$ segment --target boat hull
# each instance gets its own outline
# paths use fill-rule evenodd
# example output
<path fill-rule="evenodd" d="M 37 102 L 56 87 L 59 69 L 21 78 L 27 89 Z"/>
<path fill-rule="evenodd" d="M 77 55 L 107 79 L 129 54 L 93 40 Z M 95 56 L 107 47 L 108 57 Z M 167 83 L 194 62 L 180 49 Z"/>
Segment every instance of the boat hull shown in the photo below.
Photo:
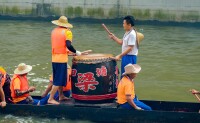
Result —
<path fill-rule="evenodd" d="M 102 122 L 123 123 L 121 122 L 128 123 L 141 123 L 139 122 L 146 123 L 175 123 L 179 122 L 186 123 L 200 123 L 200 115 L 198 112 L 200 108 L 200 104 L 198 103 L 188 103 L 174 102 L 152 101 L 143 101 L 146 103 L 151 106 L 154 110 L 155 111 L 141 111 L 121 109 L 116 107 L 116 105 L 111 104 L 105 105 L 107 104 L 101 105 L 103 104 L 82 104 L 78 103 L 72 104 L 72 103 L 57 105 L 34 106 L 32 105 L 19 105 L 9 104 L 5 107 L 7 108 L 0 109 L 0 113 L 3 114 L 11 114 L 21 116 L 35 116 L 39 117 L 58 118 L 74 120 L 79 120 L 97 122 Z"/>

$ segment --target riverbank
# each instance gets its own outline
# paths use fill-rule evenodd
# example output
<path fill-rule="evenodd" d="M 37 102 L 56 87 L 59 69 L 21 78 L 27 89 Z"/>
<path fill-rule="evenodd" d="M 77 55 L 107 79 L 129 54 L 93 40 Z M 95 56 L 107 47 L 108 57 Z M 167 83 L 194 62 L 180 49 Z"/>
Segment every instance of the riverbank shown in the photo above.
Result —
<path fill-rule="evenodd" d="M 184 22 L 168 21 L 150 20 L 136 20 L 136 25 L 144 25 L 161 26 L 175 26 L 182 27 L 180 26 L 187 27 L 193 27 L 200 28 L 200 22 Z M 16 16 L 4 15 L 0 15 L 0 20 L 6 20 L 23 21 L 41 21 L 46 22 L 58 19 L 60 17 L 58 16 L 49 16 L 43 17 L 37 16 Z M 115 24 L 121 24 L 123 19 L 123 18 L 104 19 L 87 18 L 77 17 L 75 18 L 69 18 L 69 21 L 71 21 L 75 23 L 77 22 L 88 23 L 98 23 Z"/>
<path fill-rule="evenodd" d="M 0 2 L 0 15 L 5 16 L 14 16 L 21 17 L 19 16 L 25 17 L 29 16 L 30 17 L 47 17 L 65 15 L 70 18 L 77 18 L 81 17 L 85 18 L 102 19 L 110 19 L 121 18 L 127 15 L 133 15 L 137 20 L 148 21 L 157 20 L 162 22 L 164 21 L 169 22 L 167 21 L 174 22 L 190 22 L 188 23 L 196 22 L 200 22 L 200 2 L 197 0 L 167 0 L 169 1 L 163 0 L 150 0 L 152 1 L 146 0 L 106 0 L 66 0 L 68 1 L 58 0 L 55 1 L 51 0 L 16 0 L 18 1 L 10 0 L 4 0 Z"/>

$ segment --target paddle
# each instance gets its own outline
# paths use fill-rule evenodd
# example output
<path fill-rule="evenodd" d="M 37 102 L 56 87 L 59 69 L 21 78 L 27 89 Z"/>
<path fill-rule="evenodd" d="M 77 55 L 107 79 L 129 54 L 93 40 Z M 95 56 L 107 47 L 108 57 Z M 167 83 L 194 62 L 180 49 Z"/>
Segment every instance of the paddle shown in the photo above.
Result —
<path fill-rule="evenodd" d="M 197 94 L 194 94 L 195 96 L 198 100 L 200 103 L 200 99 Z"/>
<path fill-rule="evenodd" d="M 200 102 L 200 96 L 199 98 L 198 94 L 194 93 L 194 90 L 192 89 L 189 91 L 193 93 L 191 94 L 194 94 L 198 101 Z"/>
<path fill-rule="evenodd" d="M 112 34 L 108 28 L 107 28 L 105 24 L 102 24 L 102 25 L 106 32 L 110 35 Z"/>

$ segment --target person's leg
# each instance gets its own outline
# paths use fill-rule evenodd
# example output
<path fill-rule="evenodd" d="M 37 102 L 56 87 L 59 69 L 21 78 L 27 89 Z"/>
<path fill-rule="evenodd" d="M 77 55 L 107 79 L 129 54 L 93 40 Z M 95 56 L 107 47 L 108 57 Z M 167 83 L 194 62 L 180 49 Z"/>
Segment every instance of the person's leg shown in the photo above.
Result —
<path fill-rule="evenodd" d="M 18 104 L 28 104 L 26 100 L 26 99 L 19 102 L 15 103 Z"/>
<path fill-rule="evenodd" d="M 67 63 L 63 63 L 62 65 L 61 63 L 62 69 L 60 71 L 60 77 L 59 75 L 60 85 L 62 86 L 60 86 L 58 91 L 59 95 L 59 101 L 65 100 L 68 99 L 68 98 L 64 96 L 63 91 L 63 86 L 66 86 L 67 82 Z"/>
<path fill-rule="evenodd" d="M 57 102 L 54 98 L 55 93 L 56 93 L 59 88 L 59 86 L 54 86 L 53 84 L 52 89 L 50 93 L 50 96 L 48 100 L 48 103 L 51 104 L 59 104 L 59 102 Z"/>
<path fill-rule="evenodd" d="M 50 97 L 48 101 L 48 103 L 55 104 L 59 104 L 59 102 L 57 102 L 54 98 L 56 92 L 59 91 L 59 93 L 61 92 L 60 88 L 62 87 L 60 86 L 64 86 L 66 85 L 67 77 L 66 78 L 67 74 L 66 76 L 67 72 L 67 64 L 65 63 L 52 63 L 53 71 L 53 85 L 52 89 L 50 93 Z M 62 96 L 62 93 L 61 94 Z"/>
<path fill-rule="evenodd" d="M 50 94 L 48 94 L 48 95 L 41 99 L 40 101 L 40 105 L 46 105 L 48 102 L 48 100 L 50 96 Z"/>
<path fill-rule="evenodd" d="M 121 108 L 128 109 L 135 109 L 127 102 L 123 104 L 122 103 L 119 107 Z"/>
<path fill-rule="evenodd" d="M 147 110 L 151 111 L 152 110 L 151 107 L 136 99 L 134 99 L 134 101 L 135 105 L 145 110 Z"/>
<path fill-rule="evenodd" d="M 31 104 L 36 105 L 40 105 L 40 100 L 36 99 L 33 99 L 33 103 Z"/>
<path fill-rule="evenodd" d="M 63 93 L 63 87 L 61 86 L 58 91 L 59 93 L 59 101 L 66 100 L 69 98 L 65 97 L 65 95 Z"/>
<path fill-rule="evenodd" d="M 58 91 L 57 91 L 54 96 L 54 99 L 57 101 L 59 101 L 59 95 Z"/>

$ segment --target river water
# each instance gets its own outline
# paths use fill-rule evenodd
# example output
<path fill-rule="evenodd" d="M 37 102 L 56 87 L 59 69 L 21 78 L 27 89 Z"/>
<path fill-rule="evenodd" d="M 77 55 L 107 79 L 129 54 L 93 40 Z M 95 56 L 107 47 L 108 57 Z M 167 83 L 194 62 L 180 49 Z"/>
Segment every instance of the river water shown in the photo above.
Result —
<path fill-rule="evenodd" d="M 192 88 L 200 89 L 200 45 L 199 28 L 187 27 L 155 26 L 139 25 L 136 28 L 145 35 L 145 39 L 141 43 L 139 51 L 138 62 L 141 66 L 142 70 L 135 81 L 137 94 L 140 99 L 155 100 L 182 101 L 189 102 L 196 102 L 195 98 L 187 91 Z M 19 63 L 23 62 L 33 66 L 33 69 L 29 75 L 30 85 L 36 86 L 37 90 L 32 95 L 40 95 L 48 84 L 48 79 L 51 72 L 51 56 L 50 35 L 51 31 L 55 26 L 48 22 L 18 21 L 0 21 L 0 66 L 2 66 L 6 69 L 8 73 L 12 75 L 15 68 Z M 74 27 L 73 31 L 74 37 L 73 46 L 80 51 L 91 49 L 95 53 L 110 53 L 116 55 L 120 53 L 121 47 L 113 41 L 109 39 L 106 33 L 101 26 L 101 24 L 77 23 L 73 23 Z M 21 117 L 9 115 L 0 115 L 0 122 L 25 122 L 29 123 L 36 122 L 73 122 L 66 120 L 58 120 L 42 119 L 34 117 Z M 109 29 L 118 36 L 122 37 L 124 32 L 121 24 L 108 24 Z M 71 66 L 71 57 L 69 63 Z M 120 62 L 117 63 L 120 67 Z"/>

